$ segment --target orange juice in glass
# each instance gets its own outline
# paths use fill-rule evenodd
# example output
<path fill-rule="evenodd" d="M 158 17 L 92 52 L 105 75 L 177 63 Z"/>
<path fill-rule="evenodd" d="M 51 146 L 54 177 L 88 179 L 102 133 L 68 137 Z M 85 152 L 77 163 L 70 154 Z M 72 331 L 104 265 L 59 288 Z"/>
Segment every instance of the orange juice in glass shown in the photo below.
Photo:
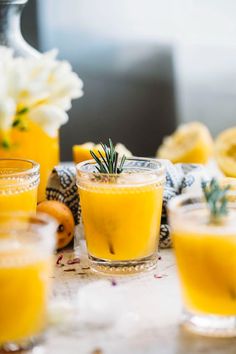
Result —
<path fill-rule="evenodd" d="M 138 158 L 127 158 L 124 167 L 123 173 L 110 175 L 97 173 L 95 161 L 89 161 L 81 163 L 77 165 L 77 175 L 84 227 L 86 240 L 91 266 L 95 270 L 103 272 L 118 274 L 123 274 L 151 269 L 156 266 L 157 256 L 157 250 L 159 239 L 159 233 L 162 205 L 163 186 L 165 179 L 164 167 L 161 161 L 152 159 Z"/>
<path fill-rule="evenodd" d="M 29 160 L 11 159 L 0 159 L 0 212 L 9 212 L 20 211 L 35 212 L 37 203 L 37 192 L 39 181 L 39 164 Z"/>
<path fill-rule="evenodd" d="M 29 119 L 25 122 L 27 122 L 27 129 L 22 131 L 18 129 L 12 128 L 9 134 L 10 146 L 6 148 L 0 145 L 0 158 L 15 158 L 28 159 L 33 160 L 40 164 L 40 182 L 38 196 L 39 201 L 45 199 L 45 192 L 48 178 L 51 172 L 55 165 L 59 164 L 59 138 L 57 133 L 55 137 L 49 136 L 43 129 L 43 128 Z"/>
<path fill-rule="evenodd" d="M 43 215 L 38 215 L 18 214 L 0 214 L 0 319 L 0 351 L 14 351 L 27 348 L 32 345 L 35 339 L 46 329 L 47 319 L 47 308 L 52 272 L 52 256 L 55 244 L 55 235 L 57 226 L 53 219 Z"/>
<path fill-rule="evenodd" d="M 185 327 L 193 331 L 204 335 L 223 336 L 236 336 L 236 330 L 236 219 L 236 205 L 229 193 L 229 212 L 219 224 L 209 223 L 209 211 L 203 198 L 194 196 L 181 196 L 176 198 L 169 203 L 169 217 L 174 245 L 178 270 L 180 278 L 185 308 L 183 323 Z"/>

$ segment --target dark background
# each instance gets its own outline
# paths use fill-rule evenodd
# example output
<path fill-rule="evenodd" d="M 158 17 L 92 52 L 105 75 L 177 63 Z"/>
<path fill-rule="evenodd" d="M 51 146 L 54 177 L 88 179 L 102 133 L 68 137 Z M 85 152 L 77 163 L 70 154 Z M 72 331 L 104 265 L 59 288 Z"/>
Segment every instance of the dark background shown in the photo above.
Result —
<path fill-rule="evenodd" d="M 24 10 L 22 20 L 22 31 L 25 38 L 29 43 L 41 51 L 45 51 L 55 47 L 60 49 L 60 57 L 69 60 L 84 82 L 84 96 L 80 99 L 73 102 L 73 107 L 69 113 L 70 122 L 61 129 L 61 160 L 71 160 L 71 145 L 91 141 L 106 141 L 109 136 L 116 142 L 122 142 L 136 155 L 153 156 L 163 137 L 173 131 L 176 125 L 173 59 L 171 47 L 155 44 L 146 43 L 142 41 L 133 43 L 110 40 L 80 32 L 79 28 L 53 28 L 46 22 L 49 16 L 44 16 L 45 8 L 40 6 L 40 0 L 30 0 Z M 120 64 L 119 57 L 125 54 L 127 58 L 127 63 Z M 50 28 L 50 37 L 44 32 L 45 27 Z"/>

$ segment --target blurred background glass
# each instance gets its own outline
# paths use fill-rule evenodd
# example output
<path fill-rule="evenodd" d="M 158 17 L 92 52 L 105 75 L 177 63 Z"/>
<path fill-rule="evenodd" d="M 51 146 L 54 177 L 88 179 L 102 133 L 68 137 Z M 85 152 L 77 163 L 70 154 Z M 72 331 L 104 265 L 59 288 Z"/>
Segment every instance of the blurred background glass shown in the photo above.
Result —
<path fill-rule="evenodd" d="M 116 141 L 121 141 L 137 155 L 153 155 L 163 136 L 171 132 L 179 122 L 198 120 L 206 123 L 214 135 L 224 128 L 235 125 L 236 98 L 236 2 L 232 0 L 62 0 L 30 0 L 24 11 L 22 28 L 27 40 L 41 51 L 45 51 L 55 47 L 59 49 L 60 57 L 70 61 L 85 83 L 85 97 L 75 102 L 70 113 L 71 120 L 62 130 L 62 160 L 71 160 L 71 145 L 89 140 L 100 141 L 110 136 Z"/>

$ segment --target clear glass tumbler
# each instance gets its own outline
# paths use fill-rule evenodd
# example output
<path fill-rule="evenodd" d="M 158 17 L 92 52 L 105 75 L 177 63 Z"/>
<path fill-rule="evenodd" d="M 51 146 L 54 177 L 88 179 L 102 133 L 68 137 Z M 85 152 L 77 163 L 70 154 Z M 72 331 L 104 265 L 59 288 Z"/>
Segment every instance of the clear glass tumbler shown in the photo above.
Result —
<path fill-rule="evenodd" d="M 184 304 L 183 325 L 184 327 L 202 335 L 219 336 L 236 336 L 236 223 L 236 201 L 229 193 L 229 214 L 218 224 L 213 224 L 209 222 L 209 211 L 203 197 L 199 197 L 187 195 L 174 198 L 169 204 L 169 217 L 180 280 L 181 281 Z"/>
<path fill-rule="evenodd" d="M 40 178 L 39 175 L 39 164 L 33 161 L 28 160 L 14 159 L 0 159 L 0 212 L 7 212 L 24 211 L 35 212 L 37 204 L 37 192 Z"/>
<path fill-rule="evenodd" d="M 156 266 L 157 258 L 157 252 L 162 205 L 163 188 L 165 180 L 165 169 L 162 162 L 154 159 L 136 158 L 128 158 L 125 163 L 123 173 L 109 175 L 96 173 L 96 164 L 94 160 L 83 162 L 77 165 L 77 177 L 87 246 L 92 269 L 102 272 L 116 274 L 123 274 L 141 271 L 151 269 Z"/>
<path fill-rule="evenodd" d="M 0 213 L 0 320 L 0 352 L 8 351 L 15 351 L 28 348 L 34 344 L 45 329 L 47 322 L 47 308 L 53 264 L 52 260 L 52 256 L 55 245 L 55 237 L 57 225 L 54 220 L 42 214 L 29 216 L 29 214 L 4 214 Z"/>

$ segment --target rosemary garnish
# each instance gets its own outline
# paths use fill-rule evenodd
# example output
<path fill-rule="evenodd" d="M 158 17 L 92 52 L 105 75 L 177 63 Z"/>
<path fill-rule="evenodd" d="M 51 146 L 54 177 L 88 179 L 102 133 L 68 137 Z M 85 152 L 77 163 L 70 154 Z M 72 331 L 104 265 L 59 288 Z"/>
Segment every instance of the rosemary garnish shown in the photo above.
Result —
<path fill-rule="evenodd" d="M 227 215 L 228 213 L 228 204 L 227 193 L 231 186 L 221 187 L 215 178 L 214 178 L 209 182 L 211 183 L 202 182 L 202 187 L 205 199 L 207 203 L 210 213 L 210 222 L 216 224 L 217 224 L 221 223 L 223 217 Z"/>
<path fill-rule="evenodd" d="M 122 157 L 119 166 L 118 165 L 119 159 L 119 155 L 117 151 L 116 151 L 111 139 L 109 137 L 109 144 L 107 145 L 103 143 L 101 143 L 102 148 L 105 154 L 105 157 L 102 153 L 102 152 L 98 150 L 98 155 L 97 155 L 92 151 L 90 149 L 90 153 L 92 157 L 93 157 L 97 164 L 96 168 L 99 173 L 106 174 L 119 174 L 123 172 L 123 169 L 126 158 L 124 154 Z"/>

